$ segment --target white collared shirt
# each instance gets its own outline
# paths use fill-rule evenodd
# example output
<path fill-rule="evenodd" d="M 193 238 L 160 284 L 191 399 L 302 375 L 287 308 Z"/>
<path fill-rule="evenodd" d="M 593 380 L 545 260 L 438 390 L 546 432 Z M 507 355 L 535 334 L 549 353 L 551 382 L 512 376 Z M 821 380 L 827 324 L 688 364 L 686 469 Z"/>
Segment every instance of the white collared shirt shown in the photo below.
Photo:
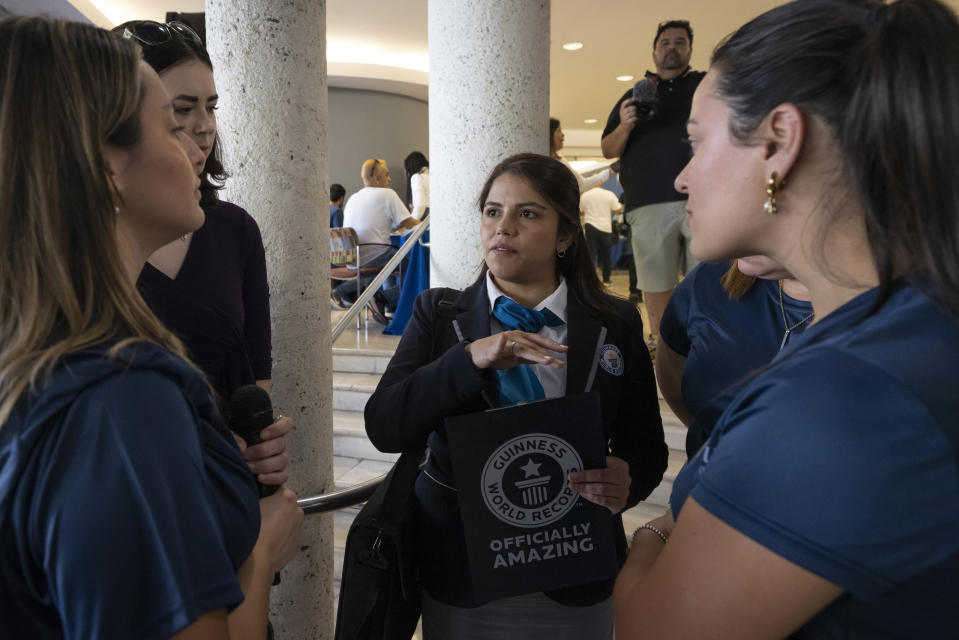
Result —
<path fill-rule="evenodd" d="M 567 320 L 567 308 L 568 288 L 564 278 L 560 275 L 560 283 L 555 291 L 533 308 L 539 312 L 547 308 L 565 323 L 556 327 L 544 326 L 538 334 L 562 344 L 567 344 L 568 329 Z M 546 399 L 565 396 L 567 376 L 566 369 L 566 361 L 567 353 L 553 353 L 565 365 L 558 369 L 544 365 L 531 365 L 534 373 L 542 385 Z M 492 314 L 496 299 L 505 295 L 495 284 L 488 270 L 486 276 L 487 291 L 490 304 L 490 324 L 491 334 L 502 332 L 503 328 Z"/>

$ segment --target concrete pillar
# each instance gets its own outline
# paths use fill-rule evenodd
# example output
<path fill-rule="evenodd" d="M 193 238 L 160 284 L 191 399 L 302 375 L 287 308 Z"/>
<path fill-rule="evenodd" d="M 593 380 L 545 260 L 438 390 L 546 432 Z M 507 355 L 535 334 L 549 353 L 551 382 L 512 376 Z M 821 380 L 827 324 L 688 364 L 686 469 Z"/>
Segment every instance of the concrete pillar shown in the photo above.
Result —
<path fill-rule="evenodd" d="M 266 250 L 271 296 L 273 339 L 273 402 L 276 411 L 292 417 L 297 425 L 289 442 L 291 487 L 302 498 L 332 489 L 332 363 L 330 337 L 327 157 L 327 91 L 325 39 L 326 1 L 295 2 L 268 0 L 206 0 L 206 20 L 209 51 L 213 61 L 219 100 L 218 123 L 226 169 L 231 175 L 225 197 L 245 208 L 259 222 Z M 332 600 L 332 515 L 307 517 L 302 538 L 303 550 L 283 573 L 281 585 L 273 588 L 271 614 L 279 640 L 332 638 L 333 621 Z"/>
<path fill-rule="evenodd" d="M 548 153 L 550 0 L 430 0 L 428 9 L 430 77 L 429 82 L 430 161 L 431 183 L 431 286 L 465 287 L 475 278 L 483 258 L 479 240 L 479 211 L 475 203 L 489 170 L 506 155 L 522 152 Z"/>

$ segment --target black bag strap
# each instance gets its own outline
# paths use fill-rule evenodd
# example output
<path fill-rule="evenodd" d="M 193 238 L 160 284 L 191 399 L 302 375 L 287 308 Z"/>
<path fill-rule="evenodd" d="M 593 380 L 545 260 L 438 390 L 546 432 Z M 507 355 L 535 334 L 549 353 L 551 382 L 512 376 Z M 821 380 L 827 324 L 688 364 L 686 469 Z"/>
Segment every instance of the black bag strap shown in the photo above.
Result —
<path fill-rule="evenodd" d="M 437 304 L 436 312 L 438 316 L 448 319 L 455 319 L 456 315 L 455 305 L 461 294 L 460 290 L 449 288 L 443 288 L 441 297 Z"/>

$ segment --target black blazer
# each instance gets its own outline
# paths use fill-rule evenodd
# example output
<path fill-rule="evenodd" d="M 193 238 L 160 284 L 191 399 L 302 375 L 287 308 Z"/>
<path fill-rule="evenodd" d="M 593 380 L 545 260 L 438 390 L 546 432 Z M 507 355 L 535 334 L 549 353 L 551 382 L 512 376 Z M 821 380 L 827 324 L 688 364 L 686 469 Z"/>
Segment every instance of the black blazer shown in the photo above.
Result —
<path fill-rule="evenodd" d="M 451 290 L 431 289 L 418 296 L 412 316 L 395 353 L 365 409 L 366 428 L 371 442 L 383 452 L 415 451 L 428 442 L 430 457 L 415 486 L 419 504 L 419 535 L 423 584 L 434 599 L 457 606 L 478 606 L 473 596 L 457 499 L 455 474 L 451 466 L 443 420 L 450 416 L 475 412 L 498 406 L 497 375 L 474 367 L 464 345 L 490 335 L 490 308 L 485 279 L 481 279 L 463 291 L 453 304 L 441 300 L 451 297 Z M 651 493 L 660 482 L 667 465 L 668 450 L 665 443 L 652 364 L 645 344 L 641 318 L 633 304 L 610 298 L 620 315 L 602 315 L 581 303 L 570 290 L 568 302 L 567 396 L 586 391 L 591 371 L 595 371 L 591 388 L 600 392 L 609 454 L 627 461 L 632 481 L 626 508 L 632 507 Z M 597 603 L 612 594 L 612 579 L 548 592 L 548 596 L 563 604 L 584 606 Z M 623 354 L 625 365 L 622 375 L 614 375 L 594 365 L 602 344 L 615 344 Z M 625 561 L 626 544 L 621 519 L 617 514 L 616 539 L 620 564 Z"/>

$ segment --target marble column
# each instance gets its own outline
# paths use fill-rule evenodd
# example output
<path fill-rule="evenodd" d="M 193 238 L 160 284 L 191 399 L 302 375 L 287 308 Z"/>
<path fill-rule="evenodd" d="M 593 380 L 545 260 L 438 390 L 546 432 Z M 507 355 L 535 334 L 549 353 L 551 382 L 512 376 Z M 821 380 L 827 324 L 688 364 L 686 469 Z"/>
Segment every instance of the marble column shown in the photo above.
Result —
<path fill-rule="evenodd" d="M 329 254 L 327 200 L 327 90 L 325 38 L 326 0 L 302 2 L 267 0 L 206 0 L 206 29 L 219 97 L 218 128 L 229 178 L 224 196 L 247 210 L 258 221 L 265 245 L 271 295 L 273 355 L 273 400 L 275 411 L 292 417 L 296 426 L 289 440 L 291 487 L 302 498 L 332 489 L 332 388 L 329 299 Z M 283 572 L 281 585 L 272 588 L 271 615 L 279 639 L 331 638 L 333 629 L 332 592 L 332 515 L 312 516 L 306 518 L 299 553 Z"/>
<path fill-rule="evenodd" d="M 483 257 L 479 241 L 479 211 L 476 201 L 488 172 L 504 157 L 521 151 L 548 154 L 550 0 L 430 0 L 428 9 L 429 29 L 429 105 L 431 196 L 431 286 L 465 287 L 477 276 Z"/>

